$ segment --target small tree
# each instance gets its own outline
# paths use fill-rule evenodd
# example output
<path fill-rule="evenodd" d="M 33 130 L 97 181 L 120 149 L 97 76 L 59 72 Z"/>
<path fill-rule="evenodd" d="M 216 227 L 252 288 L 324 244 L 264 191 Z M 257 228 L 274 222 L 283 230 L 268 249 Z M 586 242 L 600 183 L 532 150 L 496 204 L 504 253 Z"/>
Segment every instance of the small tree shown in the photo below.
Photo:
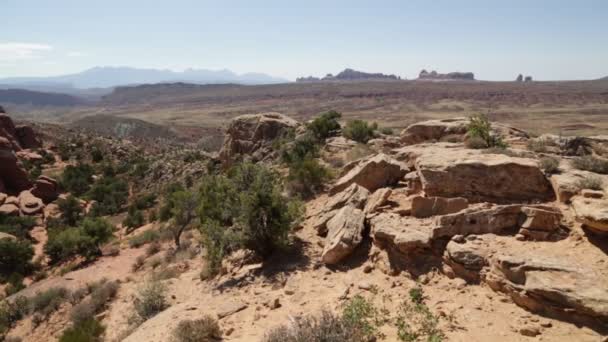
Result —
<path fill-rule="evenodd" d="M 362 143 L 366 143 L 372 138 L 373 138 L 378 127 L 376 123 L 371 124 L 371 126 L 368 122 L 361 120 L 353 120 L 349 121 L 343 131 L 343 135 L 348 138 L 355 141 Z"/>
<path fill-rule="evenodd" d="M 493 134 L 491 124 L 488 117 L 482 114 L 477 114 L 479 115 L 474 115 L 469 118 L 469 123 L 467 127 L 469 140 L 474 141 L 478 141 L 482 142 L 481 146 L 477 143 L 474 145 L 468 144 L 469 147 L 474 148 L 481 148 L 479 147 L 488 148 L 496 147 L 501 148 L 506 148 L 507 144 L 503 141 L 501 137 Z"/>
<path fill-rule="evenodd" d="M 194 193 L 187 191 L 179 191 L 172 194 L 173 208 L 171 212 L 173 217 L 174 223 L 171 230 L 173 234 L 175 244 L 178 249 L 180 246 L 180 238 L 183 232 L 195 219 L 198 205 L 198 201 Z"/>
<path fill-rule="evenodd" d="M 341 113 L 340 113 L 333 110 L 323 113 L 308 124 L 307 128 L 313 135 L 318 141 L 323 141 L 327 138 L 333 136 L 337 134 L 341 127 L 338 121 L 341 117 Z"/>
<path fill-rule="evenodd" d="M 123 226 L 125 226 L 126 227 L 128 232 L 130 232 L 135 229 L 140 227 L 145 224 L 145 219 L 142 212 L 137 208 L 134 206 L 130 206 L 128 211 L 128 215 L 127 216 L 123 222 Z"/>
<path fill-rule="evenodd" d="M 18 241 L 8 238 L 0 239 L 0 278 L 4 278 L 14 273 L 24 275 L 30 270 L 32 266 L 30 262 L 34 254 L 34 251 L 31 245 L 28 241 Z"/>
<path fill-rule="evenodd" d="M 61 221 L 65 224 L 69 226 L 76 226 L 78 222 L 82 219 L 84 213 L 79 201 L 75 196 L 71 195 L 64 199 L 59 199 L 57 203 L 60 210 L 62 214 Z"/>

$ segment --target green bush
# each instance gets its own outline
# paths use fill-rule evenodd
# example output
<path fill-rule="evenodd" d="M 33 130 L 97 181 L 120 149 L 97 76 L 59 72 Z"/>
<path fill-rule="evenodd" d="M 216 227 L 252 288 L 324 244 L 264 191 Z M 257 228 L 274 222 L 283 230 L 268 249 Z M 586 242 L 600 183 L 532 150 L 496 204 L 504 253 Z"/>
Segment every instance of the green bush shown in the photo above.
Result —
<path fill-rule="evenodd" d="M 70 314 L 71 319 L 74 324 L 78 324 L 93 318 L 98 313 L 103 311 L 106 307 L 108 302 L 110 302 L 116 295 L 119 288 L 119 283 L 115 281 L 109 281 L 105 280 L 98 284 L 94 284 L 90 292 L 90 297 L 74 306 Z"/>
<path fill-rule="evenodd" d="M 9 234 L 14 236 L 20 239 L 29 239 L 29 232 L 36 224 L 36 218 L 29 216 L 11 216 L 0 214 L 0 232 Z"/>
<path fill-rule="evenodd" d="M 72 227 L 77 225 L 80 221 L 84 215 L 84 211 L 80 204 L 78 199 L 72 195 L 71 195 L 64 199 L 59 199 L 57 202 L 59 209 L 62 214 L 61 217 L 61 221 L 65 224 Z"/>
<path fill-rule="evenodd" d="M 436 342 L 440 342 L 445 339 L 445 335 L 439 328 L 439 318 L 433 314 L 424 302 L 424 294 L 421 288 L 417 287 L 410 290 L 410 302 L 404 301 L 398 310 L 396 320 L 397 334 L 400 341 L 407 342 L 423 341 Z"/>
<path fill-rule="evenodd" d="M 76 256 L 82 256 L 87 260 L 91 260 L 101 255 L 100 246 L 109 241 L 112 236 L 113 226 L 106 221 L 98 218 L 87 218 L 77 227 L 72 227 L 64 229 L 51 230 L 48 241 L 44 248 L 45 252 L 49 257 L 49 262 L 53 264 L 65 261 Z"/>
<path fill-rule="evenodd" d="M 596 157 L 590 155 L 576 158 L 572 160 L 572 164 L 576 169 L 588 171 L 601 174 L 608 174 L 608 160 Z"/>
<path fill-rule="evenodd" d="M 32 269 L 31 260 L 34 254 L 33 248 L 30 242 L 26 240 L 14 240 L 10 238 L 0 239 L 0 280 L 5 279 L 15 273 L 22 275 L 28 274 Z"/>
<path fill-rule="evenodd" d="M 393 129 L 388 127 L 384 127 L 380 130 L 382 134 L 387 135 L 393 135 L 394 133 Z"/>
<path fill-rule="evenodd" d="M 491 124 L 487 116 L 482 114 L 478 114 L 470 117 L 467 129 L 468 140 L 467 145 L 469 148 L 491 148 L 495 147 L 502 148 L 506 148 L 507 144 L 503 141 L 501 137 L 493 134 Z M 481 140 L 486 144 L 482 147 Z"/>
<path fill-rule="evenodd" d="M 180 322 L 173 332 L 173 336 L 176 342 L 210 342 L 222 340 L 222 333 L 217 320 L 209 315 L 207 315 L 202 318 L 195 320 L 185 320 Z"/>
<path fill-rule="evenodd" d="M 149 319 L 166 309 L 168 306 L 166 299 L 166 287 L 161 283 L 157 281 L 152 281 L 144 285 L 138 292 L 134 304 L 134 308 L 137 315 L 144 321 Z"/>
<path fill-rule="evenodd" d="M 343 134 L 346 138 L 362 143 L 366 143 L 373 138 L 378 127 L 376 123 L 371 124 L 371 126 L 368 122 L 361 120 L 353 120 L 348 122 L 346 126 L 343 130 Z"/>
<path fill-rule="evenodd" d="M 127 232 L 129 232 L 144 225 L 145 223 L 145 219 L 142 212 L 134 206 L 130 206 L 129 208 L 127 217 L 122 222 L 123 226 L 127 228 Z"/>
<path fill-rule="evenodd" d="M 92 210 L 96 216 L 101 215 L 111 215 L 116 214 L 120 211 L 127 200 L 129 191 L 127 182 L 122 179 L 114 177 L 104 177 L 93 185 L 93 186 L 87 194 L 89 198 L 98 202 L 93 206 Z"/>
<path fill-rule="evenodd" d="M 154 206 L 156 202 L 156 194 L 152 193 L 148 193 L 137 197 L 134 204 L 137 209 L 141 210 L 148 209 Z"/>
<path fill-rule="evenodd" d="M 79 164 L 75 166 L 69 164 L 64 171 L 60 180 L 61 186 L 66 190 L 76 196 L 80 196 L 87 192 L 90 188 L 93 181 L 92 177 L 94 173 L 93 169 L 90 165 L 86 164 Z"/>
<path fill-rule="evenodd" d="M 360 334 L 367 337 L 371 340 L 380 334 L 379 329 L 384 323 L 384 317 L 381 317 L 380 312 L 371 301 L 359 295 L 357 295 L 346 303 L 343 309 L 342 318 L 349 326 L 356 327 Z"/>
<path fill-rule="evenodd" d="M 98 163 L 104 160 L 103 152 L 97 147 L 94 147 L 91 151 L 91 159 L 93 163 Z"/>
<path fill-rule="evenodd" d="M 319 141 L 323 141 L 327 138 L 337 135 L 341 127 L 338 121 L 342 117 L 341 113 L 340 113 L 333 110 L 323 113 L 307 124 L 307 130 L 312 133 L 315 139 Z"/>
<path fill-rule="evenodd" d="M 29 314 L 30 307 L 28 298 L 21 296 L 11 302 L 7 301 L 0 301 L 0 338 L 17 322 L 27 315 Z"/>
<path fill-rule="evenodd" d="M 93 318 L 88 319 L 80 322 L 65 330 L 62 335 L 59 339 L 59 342 L 102 342 L 101 336 L 105 333 L 105 327 L 97 320 Z"/>
<path fill-rule="evenodd" d="M 289 187 L 292 191 L 300 194 L 306 199 L 322 190 L 325 183 L 331 179 L 331 174 L 327 168 L 323 166 L 315 159 L 308 157 L 298 162 L 295 162 L 289 165 L 289 174 L 287 179 L 289 183 Z"/>
<path fill-rule="evenodd" d="M 305 134 L 305 135 L 298 137 L 293 143 L 285 145 L 285 146 L 282 152 L 282 161 L 287 164 L 297 163 L 307 158 L 317 157 L 319 148 L 318 141 L 309 134 Z"/>

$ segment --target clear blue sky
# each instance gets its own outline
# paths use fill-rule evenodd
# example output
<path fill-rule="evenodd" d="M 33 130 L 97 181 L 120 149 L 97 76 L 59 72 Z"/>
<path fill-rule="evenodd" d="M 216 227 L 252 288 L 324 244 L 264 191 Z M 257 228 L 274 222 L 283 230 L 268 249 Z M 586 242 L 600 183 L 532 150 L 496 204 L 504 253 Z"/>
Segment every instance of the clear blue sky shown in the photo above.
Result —
<path fill-rule="evenodd" d="M 181 70 L 186 68 L 229 69 L 238 72 L 256 71 L 293 79 L 301 75 L 322 75 L 349 67 L 366 71 L 392 73 L 413 79 L 422 68 L 446 71 L 474 71 L 479 79 L 510 80 L 520 73 L 533 75 L 537 79 L 584 79 L 608 76 L 608 1 L 464 0 L 387 1 L 327 0 L 277 1 L 135 0 L 0 0 L 0 77 L 53 75 L 75 72 L 94 66 L 124 66 L 162 68 Z"/>

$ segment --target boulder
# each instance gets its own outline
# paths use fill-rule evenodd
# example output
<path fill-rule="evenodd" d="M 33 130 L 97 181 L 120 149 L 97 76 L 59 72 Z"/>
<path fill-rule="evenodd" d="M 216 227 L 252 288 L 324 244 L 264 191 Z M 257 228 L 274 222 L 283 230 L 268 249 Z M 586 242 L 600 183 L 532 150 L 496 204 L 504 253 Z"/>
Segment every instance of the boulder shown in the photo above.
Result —
<path fill-rule="evenodd" d="M 402 216 L 392 213 L 380 213 L 370 219 L 370 228 L 374 244 L 382 248 L 397 251 L 403 254 L 407 254 L 430 247 L 431 238 L 430 231 L 431 222 Z"/>
<path fill-rule="evenodd" d="M 335 216 L 339 209 L 346 206 L 352 206 L 358 209 L 363 209 L 369 196 L 369 191 L 366 189 L 356 184 L 351 184 L 350 186 L 341 192 L 331 196 L 323 206 L 320 212 L 314 213 L 313 227 L 317 230 L 318 234 L 323 235 L 327 233 L 326 223 Z"/>
<path fill-rule="evenodd" d="M 577 196 L 572 199 L 571 206 L 574 212 L 576 220 L 580 222 L 588 228 L 598 233 L 608 234 L 608 199 L 587 198 L 579 196 Z"/>
<path fill-rule="evenodd" d="M 4 204 L 5 201 L 8 196 L 4 193 L 0 193 L 0 205 Z"/>
<path fill-rule="evenodd" d="M 429 197 L 415 196 L 412 200 L 411 215 L 415 217 L 421 218 L 454 213 L 467 208 L 468 206 L 468 202 L 466 198 L 457 197 L 455 198 Z"/>
<path fill-rule="evenodd" d="M 5 137 L 0 137 L 0 180 L 4 188 L 3 192 L 14 193 L 18 193 L 31 187 L 31 183 L 28 179 L 28 175 L 16 158 L 13 147 L 9 141 Z"/>
<path fill-rule="evenodd" d="M 19 208 L 17 205 L 10 203 L 6 203 L 0 206 L 0 214 L 8 216 L 15 216 L 19 215 Z"/>
<path fill-rule="evenodd" d="M 13 235 L 1 232 L 0 233 L 0 240 L 5 239 L 7 239 L 15 241 L 18 239 Z"/>
<path fill-rule="evenodd" d="M 432 238 L 449 237 L 457 235 L 482 234 L 498 234 L 508 229 L 519 227 L 522 217 L 522 205 L 501 205 L 489 207 L 478 207 L 466 209 L 457 213 L 440 216 L 435 217 L 434 225 L 432 229 Z"/>
<path fill-rule="evenodd" d="M 43 160 L 43 157 L 39 154 L 34 152 L 23 150 L 16 152 L 16 156 L 17 156 L 19 160 L 25 160 L 31 162 L 39 162 Z"/>
<path fill-rule="evenodd" d="M 0 138 L 5 138 L 8 142 L 9 148 L 14 151 L 20 151 L 21 149 L 16 133 L 16 128 L 12 120 L 8 115 L 4 114 L 0 114 Z"/>
<path fill-rule="evenodd" d="M 605 328 L 608 321 L 608 280 L 605 275 L 601 275 L 589 269 L 582 265 L 572 264 L 570 260 L 549 258 L 539 255 L 535 255 L 530 252 L 515 256 L 508 254 L 499 254 L 492 257 L 490 270 L 485 276 L 485 280 L 492 289 L 508 294 L 516 304 L 535 312 L 556 316 L 561 319 L 592 324 L 603 324 Z"/>
<path fill-rule="evenodd" d="M 58 186 L 57 181 L 51 178 L 44 176 L 40 176 L 34 183 L 34 185 L 30 192 L 36 197 L 42 199 L 44 203 L 49 203 L 57 199 L 58 195 Z"/>
<path fill-rule="evenodd" d="M 438 141 L 447 136 L 454 136 L 461 142 L 467 131 L 468 119 L 464 118 L 453 118 L 455 119 L 432 120 L 416 123 L 409 126 L 401 132 L 401 141 L 406 144 L 416 144 L 431 141 Z"/>
<path fill-rule="evenodd" d="M 233 119 L 229 125 L 224 142 L 219 154 L 219 158 L 225 165 L 229 165 L 240 157 L 246 155 L 255 161 L 261 160 L 268 156 L 272 151 L 271 145 L 274 140 L 280 137 L 290 129 L 294 129 L 298 126 L 298 122 L 284 115 L 277 113 L 266 113 L 262 114 L 243 115 Z"/>
<path fill-rule="evenodd" d="M 444 262 L 449 266 L 451 271 L 455 275 L 465 280 L 470 283 L 478 283 L 482 277 L 482 271 L 488 264 L 488 258 L 491 254 L 491 250 L 488 241 L 493 241 L 493 234 L 479 236 L 475 239 L 465 240 L 458 242 L 453 239 L 447 244 L 443 257 Z"/>
<path fill-rule="evenodd" d="M 19 196 L 20 210 L 24 215 L 32 215 L 40 213 L 44 209 L 44 205 L 43 201 L 39 198 L 34 196 L 30 191 L 22 191 Z"/>
<path fill-rule="evenodd" d="M 348 151 L 358 144 L 354 141 L 341 136 L 337 137 L 331 137 L 327 139 L 324 148 L 328 152 L 333 153 L 337 153 L 344 152 Z"/>
<path fill-rule="evenodd" d="M 42 143 L 34 131 L 32 127 L 26 125 L 16 126 L 16 135 L 21 147 L 25 149 L 42 148 Z"/>
<path fill-rule="evenodd" d="M 534 240 L 546 240 L 560 229 L 560 224 L 562 217 L 562 215 L 558 208 L 546 207 L 541 208 L 537 207 L 523 207 L 522 212 L 526 218 L 520 229 L 519 233 L 528 238 Z"/>
<path fill-rule="evenodd" d="M 427 196 L 450 197 L 463 197 L 473 202 L 511 203 L 516 202 L 550 201 L 555 198 L 554 192 L 536 160 L 525 158 L 520 158 L 499 154 L 482 153 L 478 150 L 429 148 L 418 151 L 419 155 L 415 160 L 415 166 L 420 176 L 423 190 Z"/>
<path fill-rule="evenodd" d="M 390 186 L 397 183 L 407 174 L 409 170 L 406 165 L 391 158 L 384 154 L 380 153 L 372 157 L 362 160 L 353 168 L 336 182 L 330 191 L 331 195 L 337 193 L 345 189 L 352 184 L 355 183 L 363 187 L 372 192 L 380 188 Z"/>
<path fill-rule="evenodd" d="M 364 223 L 365 217 L 362 210 L 355 208 L 354 206 L 348 205 L 339 210 L 333 218 L 327 222 L 328 234 L 326 238 L 326 243 L 322 255 L 322 261 L 327 264 L 336 264 L 340 262 L 350 255 L 361 242 L 363 238 L 362 235 L 364 228 Z"/>
<path fill-rule="evenodd" d="M 375 191 L 369 198 L 365 206 L 364 210 L 363 210 L 365 214 L 370 214 L 376 211 L 388 201 L 388 199 L 392 193 L 392 189 L 388 188 L 382 188 Z"/>

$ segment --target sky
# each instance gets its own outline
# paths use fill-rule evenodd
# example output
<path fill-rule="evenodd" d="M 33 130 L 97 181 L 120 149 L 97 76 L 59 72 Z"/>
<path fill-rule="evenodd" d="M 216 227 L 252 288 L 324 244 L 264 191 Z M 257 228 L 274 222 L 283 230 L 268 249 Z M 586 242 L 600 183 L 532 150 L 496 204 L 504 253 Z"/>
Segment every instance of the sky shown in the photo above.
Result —
<path fill-rule="evenodd" d="M 409 1 L 309 0 L 255 1 L 217 0 L 0 0 L 0 77 L 31 76 L 47 76 L 74 73 L 96 66 L 123 66 L 179 70 L 188 68 L 227 69 L 240 73 L 260 72 L 293 80 L 300 76 L 334 74 L 347 67 L 369 72 L 381 72 L 414 79 L 422 68 L 439 72 L 472 71 L 482 80 L 512 80 L 520 73 L 542 80 L 588 79 L 608 76 L 608 0 L 549 0 L 431 0 Z"/>

